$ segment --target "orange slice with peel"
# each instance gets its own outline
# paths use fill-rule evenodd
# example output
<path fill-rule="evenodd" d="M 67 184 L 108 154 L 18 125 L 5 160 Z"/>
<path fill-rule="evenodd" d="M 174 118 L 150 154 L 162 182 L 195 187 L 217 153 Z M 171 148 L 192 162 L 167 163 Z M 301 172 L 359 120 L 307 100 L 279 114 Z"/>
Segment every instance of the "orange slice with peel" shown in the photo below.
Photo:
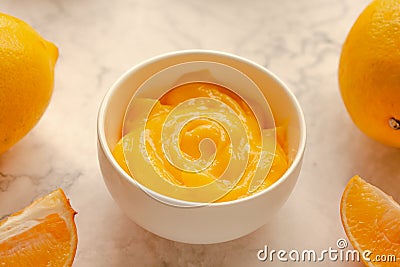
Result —
<path fill-rule="evenodd" d="M 74 218 L 76 213 L 72 208 L 62 189 L 58 189 L 41 198 L 34 201 L 31 205 L 1 221 L 0 222 L 0 266 L 33 266 L 37 267 L 46 266 L 71 266 L 73 262 L 76 251 L 77 243 L 77 233 Z"/>
<path fill-rule="evenodd" d="M 400 205 L 394 201 L 392 197 L 388 195 L 378 188 L 368 183 L 358 176 L 354 176 L 349 182 L 346 187 L 343 194 L 340 207 L 342 223 L 346 233 L 353 247 L 360 252 L 360 257 L 364 262 L 366 266 L 371 266 L 400 267 Z"/>

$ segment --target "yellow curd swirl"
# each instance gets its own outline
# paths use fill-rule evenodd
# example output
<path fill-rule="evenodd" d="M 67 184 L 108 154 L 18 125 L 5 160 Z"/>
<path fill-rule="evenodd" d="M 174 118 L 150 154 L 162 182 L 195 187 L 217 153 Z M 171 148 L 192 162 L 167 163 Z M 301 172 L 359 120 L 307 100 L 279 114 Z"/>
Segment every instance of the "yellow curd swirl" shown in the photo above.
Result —
<path fill-rule="evenodd" d="M 227 169 L 235 167 L 239 161 L 244 161 L 244 167 L 237 179 L 227 179 L 223 181 L 229 188 L 226 193 L 213 201 L 220 202 L 229 201 L 245 197 L 265 189 L 279 179 L 288 168 L 288 158 L 286 150 L 286 132 L 284 127 L 278 127 L 271 129 L 262 129 L 249 105 L 239 96 L 230 90 L 219 85 L 202 82 L 196 82 L 181 85 L 170 90 L 157 100 L 142 99 L 142 105 L 152 105 L 151 111 L 146 117 L 144 130 L 146 157 L 158 175 L 170 183 L 182 187 L 201 187 L 219 180 L 225 179 Z M 120 166 L 129 174 L 132 174 L 126 158 L 123 137 L 114 148 L 113 155 Z M 131 131 L 137 130 L 134 117 L 135 111 L 127 117 L 123 135 L 127 135 Z M 257 184 L 257 188 L 253 188 L 255 178 L 261 168 L 265 174 Z M 195 167 L 189 166 L 192 161 Z M 209 98 L 215 102 L 207 101 Z M 169 133 L 166 129 L 172 129 Z"/>

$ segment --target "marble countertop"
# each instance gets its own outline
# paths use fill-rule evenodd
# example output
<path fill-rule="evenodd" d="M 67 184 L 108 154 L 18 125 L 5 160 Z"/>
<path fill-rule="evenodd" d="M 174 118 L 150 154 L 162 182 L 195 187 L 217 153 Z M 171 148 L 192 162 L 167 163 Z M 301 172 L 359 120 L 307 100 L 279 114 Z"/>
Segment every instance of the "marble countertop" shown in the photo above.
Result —
<path fill-rule="evenodd" d="M 1 2 L 1 11 L 23 19 L 36 28 L 43 36 L 57 44 L 61 53 L 56 66 L 55 89 L 50 105 L 40 122 L 24 139 L 0 157 L 0 218 L 27 205 L 34 199 L 58 187 L 62 187 L 70 199 L 73 207 L 79 212 L 76 218 L 79 236 L 79 244 L 74 266 L 260 266 L 269 264 L 257 260 L 257 251 L 267 246 L 272 249 L 313 249 L 319 251 L 334 247 L 338 238 L 346 238 L 339 217 L 339 201 L 345 185 L 354 174 L 359 174 L 400 201 L 399 173 L 400 151 L 379 144 L 367 138 L 354 126 L 346 112 L 338 91 L 337 70 L 341 46 L 353 22 L 369 0 L 311 0 L 307 1 L 271 0 L 165 1 L 127 0 L 123 1 L 91 0 L 84 1 L 38 0 L 16 0 Z M 113 201 L 104 184 L 98 167 L 96 145 L 96 117 L 101 100 L 112 83 L 128 68 L 150 57 L 166 52 L 191 48 L 220 50 L 245 57 L 269 68 L 290 86 L 304 109 L 308 130 L 308 139 L 303 168 L 294 192 L 276 217 L 254 233 L 234 241 L 212 245 L 190 245 L 165 240 L 146 231 L 128 219 Z M 313 264 L 320 266 L 362 266 L 361 264 L 326 261 Z M 274 262 L 272 266 L 314 266 L 310 263 Z"/>

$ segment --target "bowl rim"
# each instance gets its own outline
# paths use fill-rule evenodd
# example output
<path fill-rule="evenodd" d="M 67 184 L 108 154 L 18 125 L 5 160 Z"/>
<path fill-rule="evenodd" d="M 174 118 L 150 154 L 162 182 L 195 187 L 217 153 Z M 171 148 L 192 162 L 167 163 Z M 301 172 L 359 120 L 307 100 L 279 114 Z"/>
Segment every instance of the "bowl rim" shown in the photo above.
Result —
<path fill-rule="evenodd" d="M 305 150 L 306 140 L 306 126 L 304 114 L 298 101 L 294 94 L 287 85 L 269 70 L 261 65 L 243 57 L 229 53 L 214 50 L 202 49 L 191 49 L 187 50 L 181 50 L 164 53 L 154 56 L 131 67 L 122 74 L 112 85 L 108 90 L 102 100 L 99 109 L 97 119 L 97 136 L 98 142 L 105 156 L 115 170 L 130 184 L 137 187 L 141 190 L 148 191 L 157 196 L 157 198 L 168 200 L 168 203 L 177 203 L 182 204 L 173 207 L 183 208 L 205 206 L 221 206 L 232 205 L 247 202 L 266 194 L 280 186 L 295 170 L 301 162 Z M 108 147 L 105 132 L 105 115 L 109 106 L 109 102 L 112 97 L 129 77 L 138 70 L 146 66 L 154 63 L 160 60 L 176 56 L 186 55 L 184 54 L 209 54 L 217 56 L 229 57 L 235 60 L 251 66 L 260 70 L 265 73 L 284 90 L 290 99 L 299 117 L 299 143 L 297 152 L 291 165 L 279 179 L 267 188 L 261 191 L 245 197 L 234 200 L 222 202 L 202 203 L 196 203 L 172 198 L 153 191 L 140 184 L 127 173 L 122 168 L 113 157 L 111 149 Z M 165 205 L 172 206 L 159 200 L 152 196 L 157 201 Z"/>

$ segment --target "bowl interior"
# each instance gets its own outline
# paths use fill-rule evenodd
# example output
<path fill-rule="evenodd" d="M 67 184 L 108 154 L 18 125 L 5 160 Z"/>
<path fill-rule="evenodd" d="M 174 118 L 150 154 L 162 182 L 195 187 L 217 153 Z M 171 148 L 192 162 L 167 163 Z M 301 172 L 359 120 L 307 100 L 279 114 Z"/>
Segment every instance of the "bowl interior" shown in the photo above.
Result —
<path fill-rule="evenodd" d="M 277 126 L 284 125 L 287 127 L 287 135 L 289 158 L 291 165 L 294 161 L 299 160 L 304 149 L 305 141 L 305 125 L 303 115 L 298 103 L 293 95 L 280 80 L 267 70 L 258 65 L 236 56 L 216 52 L 195 50 L 197 51 L 184 51 L 176 53 L 168 54 L 151 59 L 131 69 L 120 78 L 113 86 L 104 99 L 99 115 L 99 138 L 101 142 L 106 143 L 105 153 L 117 169 L 122 170 L 112 156 L 111 152 L 121 137 L 123 120 L 126 109 L 128 106 L 131 98 L 140 85 L 152 75 L 166 68 L 176 64 L 193 61 L 213 61 L 231 66 L 239 70 L 248 76 L 261 90 L 268 102 L 275 118 L 275 122 Z"/>

